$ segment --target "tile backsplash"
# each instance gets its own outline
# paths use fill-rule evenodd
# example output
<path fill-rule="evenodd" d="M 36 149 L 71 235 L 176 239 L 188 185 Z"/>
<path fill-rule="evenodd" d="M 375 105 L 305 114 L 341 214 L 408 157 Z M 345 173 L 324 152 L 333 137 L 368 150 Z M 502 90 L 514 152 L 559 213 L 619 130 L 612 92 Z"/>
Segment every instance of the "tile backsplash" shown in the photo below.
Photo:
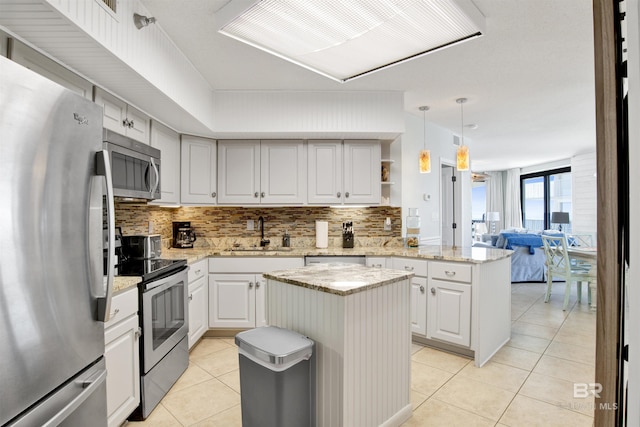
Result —
<path fill-rule="evenodd" d="M 172 237 L 172 221 L 190 221 L 198 237 L 195 246 L 229 246 L 234 243 L 245 245 L 259 244 L 260 232 L 257 219 L 261 216 L 265 218 L 265 237 L 271 240 L 273 246 L 280 246 L 283 233 L 287 231 L 291 237 L 291 246 L 297 247 L 315 246 L 315 220 L 327 221 L 329 225 L 329 246 L 342 246 L 342 222 L 353 221 L 356 245 L 370 245 L 377 246 L 402 244 L 401 231 L 401 207 L 338 208 L 305 206 L 297 207 L 228 207 L 221 206 L 167 208 L 150 205 L 116 203 L 116 226 L 121 227 L 124 235 L 154 233 L 161 234 L 168 246 Z M 384 222 L 387 217 L 391 219 L 391 230 L 384 230 Z M 254 220 L 254 231 L 247 230 L 247 220 Z"/>

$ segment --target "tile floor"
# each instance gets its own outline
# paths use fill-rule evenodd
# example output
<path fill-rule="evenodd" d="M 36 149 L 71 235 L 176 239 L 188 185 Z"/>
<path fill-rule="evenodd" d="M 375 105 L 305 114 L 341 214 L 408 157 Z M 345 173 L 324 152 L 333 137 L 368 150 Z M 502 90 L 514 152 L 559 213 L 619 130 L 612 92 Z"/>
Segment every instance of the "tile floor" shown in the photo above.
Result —
<path fill-rule="evenodd" d="M 575 382 L 594 383 L 595 361 L 595 311 L 588 308 L 585 289 L 582 303 L 576 304 L 575 289 L 568 311 L 562 312 L 564 283 L 555 283 L 551 303 L 545 304 L 543 300 L 545 284 L 540 283 L 518 283 L 512 285 L 512 339 L 483 368 L 475 368 L 471 360 L 414 344 L 412 350 L 412 394 L 413 416 L 403 426 L 563 426 L 593 426 L 593 399 L 572 397 Z M 221 427 L 241 426 L 240 392 L 237 349 L 232 339 L 205 338 L 191 351 L 189 368 L 145 422 L 129 422 L 128 427 L 200 426 Z"/>

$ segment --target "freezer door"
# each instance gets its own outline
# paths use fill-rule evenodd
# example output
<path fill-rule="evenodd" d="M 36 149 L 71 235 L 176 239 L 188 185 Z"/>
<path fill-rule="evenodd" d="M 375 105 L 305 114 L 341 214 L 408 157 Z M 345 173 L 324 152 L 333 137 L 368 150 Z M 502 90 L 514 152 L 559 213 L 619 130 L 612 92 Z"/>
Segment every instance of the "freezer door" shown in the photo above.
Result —
<path fill-rule="evenodd" d="M 88 426 L 97 427 L 107 427 L 106 398 L 106 378 L 107 374 L 105 360 L 101 359 L 98 363 L 79 375 L 29 411 L 10 423 L 6 427 L 29 427 L 34 426 L 51 427 L 55 426 L 68 427 Z"/>
<path fill-rule="evenodd" d="M 102 113 L 100 107 L 56 84 L 0 56 L 0 192 L 2 199 L 0 206 L 0 377 L 0 426 L 28 409 L 101 358 L 104 351 L 104 325 L 97 321 L 98 298 L 105 295 L 102 273 L 102 177 L 96 176 L 96 153 L 101 150 Z"/>

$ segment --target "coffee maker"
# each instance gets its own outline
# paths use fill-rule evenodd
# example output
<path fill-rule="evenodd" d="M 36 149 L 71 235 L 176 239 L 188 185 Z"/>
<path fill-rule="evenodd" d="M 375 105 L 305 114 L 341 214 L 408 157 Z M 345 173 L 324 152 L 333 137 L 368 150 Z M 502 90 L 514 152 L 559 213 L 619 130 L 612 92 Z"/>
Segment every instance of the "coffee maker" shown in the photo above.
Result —
<path fill-rule="evenodd" d="M 193 244 L 196 240 L 196 235 L 194 231 L 191 226 L 190 222 L 184 221 L 179 222 L 173 222 L 173 248 L 193 248 Z"/>

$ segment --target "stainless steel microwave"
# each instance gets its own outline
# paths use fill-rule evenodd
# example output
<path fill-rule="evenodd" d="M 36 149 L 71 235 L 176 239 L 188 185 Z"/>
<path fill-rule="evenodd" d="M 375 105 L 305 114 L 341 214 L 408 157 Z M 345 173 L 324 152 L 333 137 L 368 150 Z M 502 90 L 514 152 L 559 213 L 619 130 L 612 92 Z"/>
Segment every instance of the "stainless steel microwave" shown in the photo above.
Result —
<path fill-rule="evenodd" d="M 107 129 L 103 129 L 103 148 L 108 151 L 111 165 L 114 197 L 153 200 L 161 197 L 160 169 L 161 165 L 161 153 L 158 149 L 116 133 Z"/>

